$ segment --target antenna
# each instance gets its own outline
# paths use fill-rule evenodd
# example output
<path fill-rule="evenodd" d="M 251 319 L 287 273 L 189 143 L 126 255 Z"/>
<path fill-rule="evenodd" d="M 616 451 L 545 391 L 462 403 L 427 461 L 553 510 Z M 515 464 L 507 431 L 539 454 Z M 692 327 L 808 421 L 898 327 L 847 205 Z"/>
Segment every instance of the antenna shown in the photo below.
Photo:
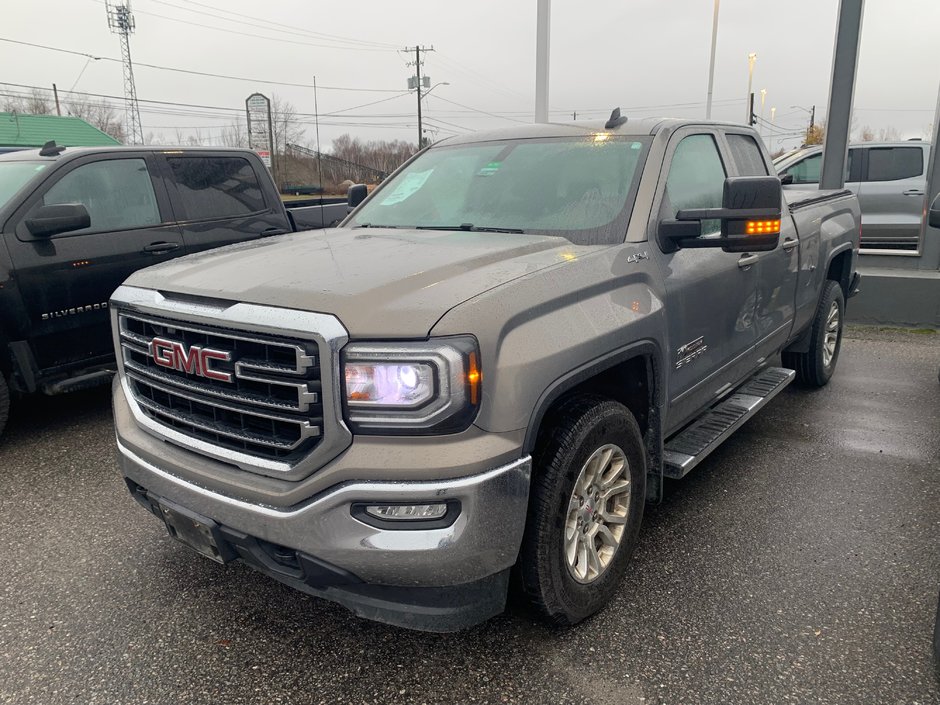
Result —
<path fill-rule="evenodd" d="M 108 21 L 108 25 L 112 32 L 120 36 L 123 71 L 125 103 L 125 128 L 127 132 L 127 141 L 131 144 L 143 144 L 143 135 L 129 45 L 129 35 L 135 31 L 135 21 L 130 6 L 130 0 L 123 4 L 116 4 L 108 0 L 106 4 Z"/>

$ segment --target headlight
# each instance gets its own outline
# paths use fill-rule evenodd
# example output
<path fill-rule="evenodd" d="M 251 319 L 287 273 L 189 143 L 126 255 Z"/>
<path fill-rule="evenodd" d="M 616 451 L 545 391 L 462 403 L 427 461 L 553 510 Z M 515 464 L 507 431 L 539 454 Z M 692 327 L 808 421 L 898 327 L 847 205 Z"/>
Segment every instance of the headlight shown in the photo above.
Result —
<path fill-rule="evenodd" d="M 470 337 L 456 337 L 417 342 L 385 343 L 352 343 L 343 350 L 343 388 L 347 420 L 356 432 L 386 434 L 424 434 L 458 432 L 465 429 L 472 421 L 479 405 L 482 377 L 479 367 L 479 351 L 475 340 Z"/>

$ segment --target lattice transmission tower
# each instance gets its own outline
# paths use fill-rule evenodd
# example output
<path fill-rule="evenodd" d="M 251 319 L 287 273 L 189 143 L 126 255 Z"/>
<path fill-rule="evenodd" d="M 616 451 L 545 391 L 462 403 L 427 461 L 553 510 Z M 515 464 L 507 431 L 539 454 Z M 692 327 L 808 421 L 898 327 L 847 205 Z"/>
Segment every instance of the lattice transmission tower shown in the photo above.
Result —
<path fill-rule="evenodd" d="M 124 84 L 125 108 L 125 119 L 126 141 L 130 144 L 143 144 L 143 134 L 135 85 L 129 42 L 129 36 L 135 31 L 135 22 L 131 9 L 129 0 L 124 4 L 111 3 L 110 0 L 106 3 L 109 29 L 120 37 Z"/>

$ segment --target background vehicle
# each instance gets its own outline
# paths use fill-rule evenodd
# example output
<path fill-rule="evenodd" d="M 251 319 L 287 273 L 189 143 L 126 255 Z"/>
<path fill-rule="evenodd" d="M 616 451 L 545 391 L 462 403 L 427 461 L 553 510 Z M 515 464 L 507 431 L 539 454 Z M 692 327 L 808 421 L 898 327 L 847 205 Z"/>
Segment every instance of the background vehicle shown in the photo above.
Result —
<path fill-rule="evenodd" d="M 20 150 L 0 157 L 0 433 L 7 419 L 11 391 L 57 393 L 107 381 L 114 367 L 107 303 L 112 292 L 132 271 L 180 256 L 224 245 L 297 230 L 319 229 L 346 215 L 346 204 L 285 209 L 270 177 L 257 155 L 247 150 L 127 147 L 66 149 L 49 144 L 42 150 Z"/>
<path fill-rule="evenodd" d="M 363 616 L 413 628 L 448 632 L 475 623 L 503 610 L 513 568 L 527 597 L 550 621 L 575 624 L 600 609 L 617 590 L 638 537 L 645 501 L 659 500 L 664 477 L 681 478 L 795 378 L 812 387 L 827 384 L 838 360 L 845 301 L 857 288 L 858 200 L 846 190 L 783 193 L 756 132 L 744 126 L 676 120 L 627 121 L 616 112 L 606 124 L 536 125 L 452 138 L 425 150 L 380 186 L 340 227 L 306 240 L 296 236 L 194 256 L 135 273 L 114 294 L 110 308 L 119 365 L 113 396 L 120 466 L 134 498 L 165 523 L 170 534 L 215 561 L 242 560 L 298 589 L 339 602 Z M 788 368 L 773 365 L 779 352 Z"/>
<path fill-rule="evenodd" d="M 846 187 L 858 196 L 862 214 L 861 245 L 863 249 L 880 250 L 917 251 L 926 190 L 926 172 L 929 161 L 930 143 L 912 140 L 898 143 L 882 143 L 866 142 L 849 146 Z M 822 155 L 822 146 L 805 148 L 779 158 L 774 165 L 786 189 L 800 189 L 813 188 L 818 184 Z"/>

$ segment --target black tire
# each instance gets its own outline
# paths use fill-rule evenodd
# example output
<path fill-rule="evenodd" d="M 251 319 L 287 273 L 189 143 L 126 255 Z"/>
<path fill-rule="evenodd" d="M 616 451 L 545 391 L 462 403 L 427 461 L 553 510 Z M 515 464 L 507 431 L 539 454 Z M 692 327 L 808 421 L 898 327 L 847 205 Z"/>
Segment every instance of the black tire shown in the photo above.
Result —
<path fill-rule="evenodd" d="M 828 279 L 823 289 L 811 327 L 809 350 L 803 353 L 793 352 L 783 352 L 782 357 L 783 366 L 795 369 L 797 382 L 806 387 L 824 387 L 832 377 L 838 360 L 843 333 L 845 305 L 842 289 L 837 282 Z M 835 349 L 826 363 L 826 340 L 832 307 L 837 306 L 838 317 L 835 344 Z"/>
<path fill-rule="evenodd" d="M 535 455 L 528 516 L 519 563 L 519 574 L 522 589 L 529 602 L 549 621 L 559 625 L 572 625 L 585 619 L 605 606 L 619 587 L 636 544 L 645 504 L 646 474 L 646 452 L 638 425 L 630 411 L 621 404 L 598 396 L 578 395 L 563 402 L 543 425 Z M 631 486 L 629 498 L 623 498 L 626 517 L 620 542 L 604 570 L 589 582 L 579 582 L 572 574 L 565 556 L 565 535 L 572 493 L 583 467 L 595 452 L 610 443 L 621 449 L 627 463 L 621 477 L 628 478 Z"/>
<path fill-rule="evenodd" d="M 2 435 L 9 417 L 10 401 L 10 392 L 5 379 L 1 373 L 0 375 L 0 435 Z"/>

